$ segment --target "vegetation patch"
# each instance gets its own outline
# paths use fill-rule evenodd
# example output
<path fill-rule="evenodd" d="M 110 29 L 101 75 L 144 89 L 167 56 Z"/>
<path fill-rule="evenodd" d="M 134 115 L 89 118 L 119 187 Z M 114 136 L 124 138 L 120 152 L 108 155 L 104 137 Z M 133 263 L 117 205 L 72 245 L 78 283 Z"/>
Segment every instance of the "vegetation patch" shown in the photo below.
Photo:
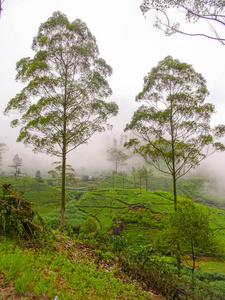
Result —
<path fill-rule="evenodd" d="M 57 296 L 59 300 L 86 299 L 144 299 L 152 299 L 152 293 L 144 291 L 140 285 L 132 283 L 125 275 L 121 278 L 118 277 L 119 272 L 117 264 L 108 265 L 103 263 L 104 268 L 94 263 L 94 258 L 85 259 L 84 255 L 87 251 L 84 247 L 79 250 L 77 244 L 68 239 L 63 238 L 63 243 L 59 241 L 55 248 L 46 249 L 41 249 L 37 252 L 33 249 L 21 249 L 11 242 L 7 240 L 2 240 L 0 244 L 0 271 L 4 276 L 3 286 L 9 282 L 13 282 L 14 290 L 14 296 L 18 293 L 24 296 L 24 299 L 30 299 L 34 297 L 37 299 L 53 299 Z"/>
<path fill-rule="evenodd" d="M 39 213 L 34 209 L 32 204 L 27 200 L 20 195 L 14 192 L 11 184 L 3 184 L 3 195 L 0 199 L 0 233 L 3 235 L 26 238 L 26 239 L 41 238 L 45 235 L 47 229 L 43 220 Z"/>

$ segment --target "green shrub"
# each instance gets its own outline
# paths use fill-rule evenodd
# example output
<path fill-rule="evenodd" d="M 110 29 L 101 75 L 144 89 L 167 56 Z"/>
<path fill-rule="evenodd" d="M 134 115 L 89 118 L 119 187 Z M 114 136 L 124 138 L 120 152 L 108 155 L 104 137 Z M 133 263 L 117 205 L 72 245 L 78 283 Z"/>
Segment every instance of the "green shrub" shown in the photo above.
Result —
<path fill-rule="evenodd" d="M 119 252 L 123 250 L 124 250 L 125 246 L 126 248 L 128 244 L 127 241 L 127 239 L 120 235 L 116 236 L 113 235 L 108 238 L 107 244 L 110 249 L 114 252 Z"/>
<path fill-rule="evenodd" d="M 129 223 L 138 223 L 140 220 L 140 218 L 135 211 L 130 211 L 132 212 L 129 212 L 121 216 L 121 218 L 124 222 Z"/>
<path fill-rule="evenodd" d="M 89 218 L 85 220 L 82 224 L 80 228 L 80 236 L 82 237 L 91 238 L 96 234 L 98 226 L 94 218 L 90 217 Z"/>
<path fill-rule="evenodd" d="M 3 184 L 3 195 L 0 199 L 0 234 L 8 236 L 19 237 L 30 239 L 40 239 L 44 237 L 45 233 L 50 233 L 45 223 L 40 215 L 34 208 L 31 202 L 27 200 L 19 194 L 15 192 L 10 184 Z"/>

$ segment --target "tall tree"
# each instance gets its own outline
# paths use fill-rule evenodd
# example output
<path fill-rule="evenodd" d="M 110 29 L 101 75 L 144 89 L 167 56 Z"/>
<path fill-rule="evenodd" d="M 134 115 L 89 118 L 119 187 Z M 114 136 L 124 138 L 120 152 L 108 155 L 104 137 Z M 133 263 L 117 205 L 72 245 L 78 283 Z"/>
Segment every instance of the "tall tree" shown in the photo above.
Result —
<path fill-rule="evenodd" d="M 208 92 L 205 81 L 201 74 L 195 72 L 192 66 L 174 59 L 168 56 L 155 67 L 149 73 L 144 79 L 144 84 L 143 91 L 137 95 L 136 101 L 145 103 L 134 114 L 131 123 L 126 125 L 125 131 L 131 130 L 137 137 L 124 144 L 128 147 L 134 147 L 136 153 L 138 153 L 151 165 L 163 173 L 171 175 L 173 179 L 174 207 L 177 210 L 177 199 L 176 184 L 178 179 L 188 173 L 188 171 L 198 166 L 201 161 L 217 150 L 225 150 L 224 145 L 216 141 L 219 138 L 225 134 L 225 125 L 220 125 L 212 129 L 210 126 L 211 115 L 216 111 L 212 104 L 204 102 Z"/>
<path fill-rule="evenodd" d="M 156 14 L 155 26 L 160 29 L 166 33 L 166 35 L 171 35 L 175 33 L 179 33 L 190 36 L 201 36 L 206 37 L 210 39 L 220 41 L 224 46 L 225 42 L 225 37 L 223 33 L 223 26 L 225 26 L 225 5 L 224 1 L 218 0 L 209 0 L 205 1 L 195 0 L 143 0 L 142 2 L 141 9 L 144 14 L 150 10 L 154 10 Z M 175 21 L 172 20 L 173 16 L 175 17 L 174 11 L 179 12 L 179 16 L 184 17 L 183 20 L 189 23 L 195 23 L 200 20 L 204 22 L 206 26 L 202 27 L 206 31 L 198 32 L 200 33 L 187 32 L 176 19 Z"/>
<path fill-rule="evenodd" d="M 21 119 L 12 120 L 11 126 L 23 125 L 17 141 L 22 141 L 26 144 L 33 144 L 33 152 L 41 152 L 60 157 L 62 162 L 62 190 L 61 213 L 61 232 L 65 226 L 65 184 L 66 162 L 68 153 L 88 141 L 95 132 L 103 132 L 106 128 L 110 127 L 107 123 L 108 118 L 117 115 L 118 107 L 116 103 L 112 102 L 107 103 L 105 100 L 112 92 L 106 79 L 113 71 L 100 56 L 95 37 L 91 33 L 86 24 L 79 19 L 70 23 L 65 15 L 60 12 L 55 12 L 48 20 L 40 25 L 37 36 L 33 39 L 32 50 L 36 53 L 33 58 L 22 58 L 17 64 L 17 74 L 16 79 L 28 83 L 22 91 L 9 101 L 5 111 L 16 110 L 22 113 Z"/>
<path fill-rule="evenodd" d="M 10 167 L 14 168 L 15 169 L 15 173 L 14 174 L 16 178 L 20 173 L 20 168 L 19 168 L 22 164 L 22 159 L 20 158 L 19 157 L 17 153 L 13 158 L 13 163 Z"/>
<path fill-rule="evenodd" d="M 120 148 L 119 143 L 117 139 L 114 139 L 113 143 L 113 147 L 108 150 L 107 149 L 108 156 L 108 160 L 112 162 L 115 168 L 115 173 L 119 172 L 118 171 L 118 167 L 124 165 L 126 160 L 129 158 L 127 154 Z"/>

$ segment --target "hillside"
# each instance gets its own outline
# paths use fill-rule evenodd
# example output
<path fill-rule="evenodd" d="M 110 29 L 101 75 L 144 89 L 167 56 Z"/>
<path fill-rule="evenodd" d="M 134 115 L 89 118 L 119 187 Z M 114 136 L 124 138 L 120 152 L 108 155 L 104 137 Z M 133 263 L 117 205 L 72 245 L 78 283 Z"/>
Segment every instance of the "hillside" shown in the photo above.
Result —
<path fill-rule="evenodd" d="M 46 247 L 35 245 L 29 248 L 19 247 L 7 239 L 1 239 L 0 248 L 0 299 L 10 299 L 17 300 L 21 299 L 28 300 L 32 299 L 41 300 L 51 300 L 56 298 L 62 300 L 72 300 L 115 299 L 151 299 L 159 300 L 163 298 L 154 294 L 151 290 L 144 288 L 141 282 L 134 281 L 122 271 L 118 262 L 111 260 L 102 258 L 99 254 L 83 243 L 77 242 L 62 235 L 58 235 L 56 240 L 51 243 Z"/>
<path fill-rule="evenodd" d="M 173 250 L 156 250 L 158 235 L 165 227 L 165 222 L 174 210 L 173 195 L 165 190 L 170 188 L 170 182 L 163 179 L 161 186 L 164 190 L 146 190 L 146 182 L 138 186 L 136 181 L 137 189 L 132 188 L 134 184 L 131 177 L 127 177 L 126 185 L 130 184 L 128 189 L 114 187 L 126 184 L 121 175 L 114 174 L 103 179 L 98 189 L 80 190 L 67 190 L 66 221 L 66 232 L 67 238 L 61 238 L 61 247 L 70 257 L 69 247 L 67 243 L 84 247 L 82 251 L 87 251 L 87 243 L 93 250 L 91 257 L 96 261 L 107 260 L 111 266 L 118 263 L 121 271 L 126 273 L 128 277 L 143 282 L 148 291 L 152 289 L 163 295 L 168 299 L 172 295 L 178 294 L 181 300 L 188 295 L 190 299 L 207 299 L 224 299 L 225 289 L 225 264 L 222 257 L 204 252 L 197 252 L 195 270 L 195 286 L 193 286 L 190 269 L 192 261 L 187 250 L 182 259 L 181 275 L 177 276 L 176 262 Z M 37 183 L 33 178 L 18 178 L 11 180 L 18 190 L 22 187 L 23 196 L 28 198 L 45 219 L 52 229 L 58 230 L 60 221 L 60 190 L 44 183 Z M 209 218 L 211 230 L 223 249 L 225 244 L 225 210 L 216 208 L 222 206 L 221 199 L 215 198 L 214 204 L 211 202 L 213 195 L 206 192 L 206 198 L 199 191 L 204 190 L 204 180 L 199 178 L 188 178 L 181 183 L 178 200 L 186 199 L 188 192 L 191 198 L 197 202 L 196 207 L 205 212 Z M 155 188 L 160 186 L 160 177 L 153 182 Z M 127 298 L 123 295 L 116 299 L 142 299 L 141 297 Z M 113 179 L 114 188 L 108 186 Z M 107 264 L 103 263 L 106 268 L 106 272 L 109 273 Z M 2 183 L 10 178 L 2 178 Z M 13 280 L 14 284 L 17 279 L 18 273 Z M 66 261 L 58 264 L 68 265 Z M 85 240 L 86 246 L 81 242 Z M 74 290 L 73 286 L 67 288 Z M 184 188 L 181 194 L 181 187 Z M 51 250 L 54 258 L 54 251 Z M 76 252 L 74 247 L 72 252 Z M 63 278 L 67 276 L 65 272 Z"/>

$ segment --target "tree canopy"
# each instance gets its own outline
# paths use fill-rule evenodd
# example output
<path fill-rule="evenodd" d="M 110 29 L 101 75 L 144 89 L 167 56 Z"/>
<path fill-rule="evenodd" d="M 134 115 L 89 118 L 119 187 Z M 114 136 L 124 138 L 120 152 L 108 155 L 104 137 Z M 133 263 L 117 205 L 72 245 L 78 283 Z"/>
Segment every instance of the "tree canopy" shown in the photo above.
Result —
<path fill-rule="evenodd" d="M 17 110 L 22 114 L 21 118 L 12 121 L 11 126 L 22 126 L 17 141 L 21 141 L 25 144 L 32 144 L 34 152 L 41 152 L 60 157 L 62 161 L 62 193 L 61 228 L 64 228 L 65 198 L 65 174 L 67 154 L 82 144 L 86 143 L 95 132 L 102 132 L 107 128 L 112 128 L 107 123 L 107 119 L 118 114 L 118 105 L 114 102 L 106 102 L 105 99 L 113 93 L 106 79 L 112 72 L 112 68 L 99 55 L 99 51 L 94 37 L 84 22 L 78 19 L 70 23 L 65 15 L 58 11 L 54 13 L 47 21 L 41 24 L 37 36 L 33 38 L 32 49 L 35 53 L 34 58 L 26 57 L 21 59 L 16 65 L 17 73 L 16 79 L 27 84 L 20 93 L 10 100 L 4 113 Z"/>
<path fill-rule="evenodd" d="M 192 66 L 174 59 L 169 56 L 159 62 L 158 66 L 153 68 L 144 79 L 144 84 L 143 91 L 137 95 L 136 101 L 145 103 L 135 112 L 130 123 L 126 125 L 125 131 L 131 130 L 136 137 L 128 141 L 130 142 L 125 143 L 126 147 L 134 147 L 136 153 L 139 153 L 147 162 L 158 170 L 173 177 L 174 198 L 175 210 L 177 205 L 176 188 L 176 181 L 192 169 L 197 167 L 201 161 L 217 150 L 224 150 L 225 146 L 216 140 L 225 134 L 225 125 L 220 125 L 214 128 L 210 128 L 210 123 L 211 115 L 216 112 L 213 105 L 209 103 L 204 103 L 206 97 L 209 93 L 206 86 L 206 82 L 202 75 L 195 72 Z"/>
<path fill-rule="evenodd" d="M 224 46 L 225 42 L 225 38 L 222 26 L 225 26 L 225 6 L 224 1 L 218 0 L 209 0 L 205 1 L 193 0 L 143 0 L 141 5 L 141 9 L 144 14 L 148 11 L 153 9 L 156 13 L 155 18 L 155 26 L 164 31 L 168 35 L 179 33 L 191 36 L 201 36 L 209 38 L 221 42 Z M 188 31 L 181 25 L 182 21 L 178 23 L 178 20 L 173 20 L 174 12 L 178 11 L 180 17 L 183 17 L 183 21 L 190 23 L 195 23 L 201 20 L 204 26 L 200 29 L 204 31 L 196 33 Z"/>

